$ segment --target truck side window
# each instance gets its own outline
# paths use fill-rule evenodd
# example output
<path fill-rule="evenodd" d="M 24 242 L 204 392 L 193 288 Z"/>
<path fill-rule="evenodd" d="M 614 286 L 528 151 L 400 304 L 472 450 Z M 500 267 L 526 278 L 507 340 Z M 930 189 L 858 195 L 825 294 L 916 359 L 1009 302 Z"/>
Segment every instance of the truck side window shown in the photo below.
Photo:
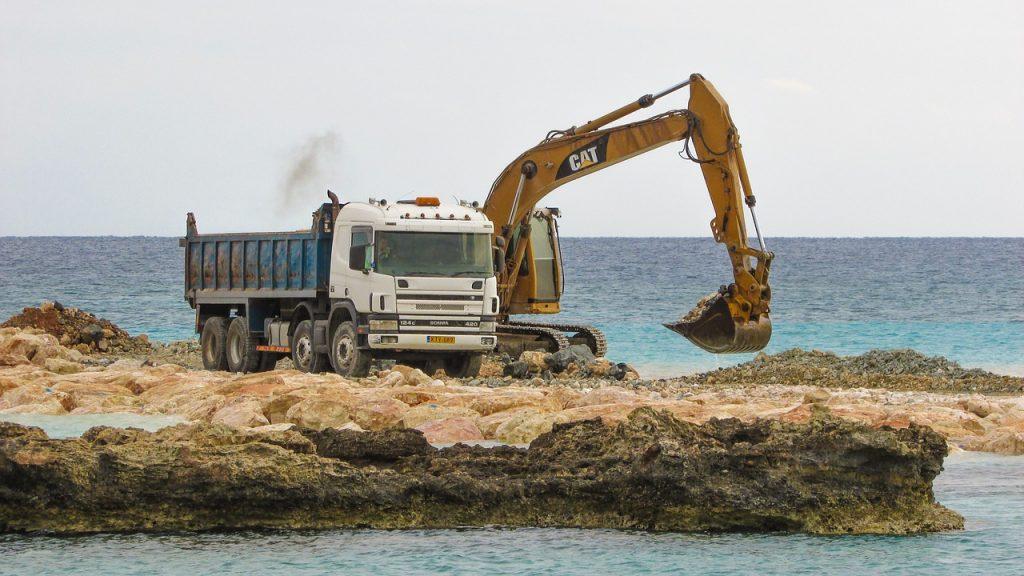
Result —
<path fill-rule="evenodd" d="M 351 247 L 366 247 L 372 245 L 372 228 L 368 226 L 353 226 L 351 234 Z M 365 257 L 364 262 L 350 261 L 349 266 L 352 270 L 369 269 L 372 267 L 372 250 L 364 249 Z"/>

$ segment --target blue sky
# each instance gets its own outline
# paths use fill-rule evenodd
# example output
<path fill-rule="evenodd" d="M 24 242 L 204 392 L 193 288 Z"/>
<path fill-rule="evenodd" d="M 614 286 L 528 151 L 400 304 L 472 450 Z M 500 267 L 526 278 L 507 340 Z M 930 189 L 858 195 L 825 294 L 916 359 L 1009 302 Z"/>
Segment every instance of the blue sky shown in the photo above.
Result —
<path fill-rule="evenodd" d="M 196 212 L 201 231 L 303 228 L 328 186 L 347 199 L 432 195 L 483 200 L 497 172 L 551 129 L 578 124 L 700 71 L 729 100 L 743 143 L 763 230 L 768 236 L 1021 236 L 1024 231 L 1024 33 L 1024 4 L 1017 2 L 485 2 L 471 1 L 320 3 L 200 2 L 6 2 L 0 26 L 0 235 L 180 234 L 187 210 Z M 574 236 L 706 236 L 712 213 L 698 170 L 669 146 L 566 185 L 543 202 L 563 209 L 562 232 Z M 318 154 L 310 169 L 286 186 L 298 158 L 312 147 Z M 686 106 L 681 92 L 645 113 Z"/>

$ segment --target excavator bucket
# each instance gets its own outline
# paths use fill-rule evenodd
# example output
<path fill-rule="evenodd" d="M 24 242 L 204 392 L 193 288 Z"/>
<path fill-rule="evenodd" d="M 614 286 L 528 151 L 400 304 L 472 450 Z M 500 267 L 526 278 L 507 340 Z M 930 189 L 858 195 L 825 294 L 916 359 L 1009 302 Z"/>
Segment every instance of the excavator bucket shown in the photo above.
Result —
<path fill-rule="evenodd" d="M 733 318 L 725 298 L 719 293 L 701 300 L 693 310 L 677 322 L 663 324 L 669 329 L 683 336 L 702 349 L 714 353 L 738 353 L 753 352 L 763 349 L 770 339 L 772 331 L 771 320 L 764 314 L 756 320 L 738 321 Z"/>

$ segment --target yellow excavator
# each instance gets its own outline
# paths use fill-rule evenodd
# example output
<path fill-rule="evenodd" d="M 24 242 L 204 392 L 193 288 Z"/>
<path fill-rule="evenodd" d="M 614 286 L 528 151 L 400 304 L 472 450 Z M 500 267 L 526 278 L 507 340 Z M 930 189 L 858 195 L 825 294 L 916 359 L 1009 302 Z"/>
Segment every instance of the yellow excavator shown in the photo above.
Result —
<path fill-rule="evenodd" d="M 727 105 L 713 85 L 698 74 L 657 94 L 649 94 L 583 125 L 549 132 L 545 139 L 516 158 L 497 177 L 481 210 L 495 224 L 494 247 L 498 259 L 499 332 L 506 336 L 519 335 L 543 341 L 549 349 L 561 349 L 575 342 L 585 343 L 599 356 L 608 349 L 603 333 L 589 325 L 512 321 L 512 314 L 558 314 L 563 281 L 561 256 L 557 233 L 557 209 L 537 208 L 538 202 L 561 185 L 672 142 L 684 143 L 679 155 L 701 167 L 715 213 L 710 225 L 714 240 L 725 245 L 732 266 L 733 282 L 698 302 L 698 306 L 682 318 L 664 325 L 705 350 L 714 353 L 752 352 L 762 349 L 771 337 L 769 272 L 773 256 L 766 248 L 754 213 L 755 199 L 750 186 L 737 131 Z M 644 120 L 606 128 L 611 123 L 637 111 L 686 86 L 690 90 L 688 108 L 668 111 Z M 749 208 L 760 248 L 749 247 L 743 204 Z"/>

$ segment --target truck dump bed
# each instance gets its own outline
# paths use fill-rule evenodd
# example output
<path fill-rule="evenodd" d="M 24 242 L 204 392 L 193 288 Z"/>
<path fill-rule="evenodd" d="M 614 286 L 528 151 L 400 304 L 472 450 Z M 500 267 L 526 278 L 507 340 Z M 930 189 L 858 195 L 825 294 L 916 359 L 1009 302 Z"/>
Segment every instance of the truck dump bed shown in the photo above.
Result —
<path fill-rule="evenodd" d="M 329 203 L 314 214 L 314 224 L 309 231 L 250 233 L 199 234 L 192 213 L 188 216 L 186 236 L 180 241 L 185 250 L 185 297 L 193 307 L 197 303 L 235 301 L 239 297 L 248 298 L 315 297 L 318 292 L 327 292 L 333 230 Z"/>

